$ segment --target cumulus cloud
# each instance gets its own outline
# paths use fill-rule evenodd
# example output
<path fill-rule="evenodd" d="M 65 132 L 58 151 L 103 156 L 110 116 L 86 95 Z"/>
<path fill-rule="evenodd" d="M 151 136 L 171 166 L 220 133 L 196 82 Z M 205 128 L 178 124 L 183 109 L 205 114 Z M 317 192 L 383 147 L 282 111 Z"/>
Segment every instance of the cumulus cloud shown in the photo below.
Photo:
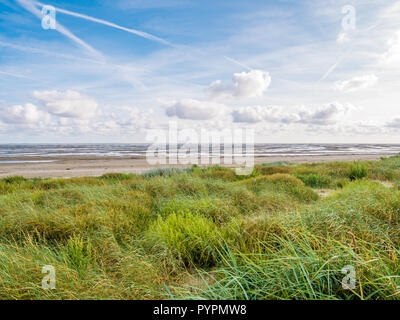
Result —
<path fill-rule="evenodd" d="M 192 99 L 184 99 L 167 105 L 166 113 L 170 118 L 175 116 L 182 119 L 199 120 L 209 120 L 217 117 L 221 115 L 225 112 L 226 108 L 224 105 L 212 102 L 204 101 L 200 101 Z"/>
<path fill-rule="evenodd" d="M 314 110 L 310 110 L 303 106 L 299 108 L 299 111 L 295 112 L 285 112 L 282 107 L 260 107 L 262 106 L 240 108 L 232 112 L 233 120 L 235 122 L 251 123 L 266 122 L 271 122 L 285 124 L 291 124 L 296 123 L 321 126 L 319 125 L 327 125 L 335 123 L 339 120 L 340 116 L 345 114 L 352 106 L 347 106 L 337 103 L 331 103 Z"/>
<path fill-rule="evenodd" d="M 232 84 L 228 85 L 224 85 L 221 80 L 216 80 L 210 84 L 206 91 L 211 98 L 245 98 L 258 97 L 262 96 L 269 86 L 271 82 L 271 78 L 268 72 L 260 70 L 252 70 L 248 72 L 237 73 L 233 74 L 232 80 Z"/>
<path fill-rule="evenodd" d="M 260 122 L 264 120 L 264 112 L 265 114 L 264 108 L 258 106 L 256 107 L 247 107 L 232 111 L 233 120 L 234 122 L 243 123 L 256 123 Z"/>
<path fill-rule="evenodd" d="M 366 75 L 354 77 L 348 80 L 340 81 L 335 82 L 335 87 L 339 90 L 343 92 L 352 92 L 367 88 L 372 86 L 376 84 L 378 80 L 377 76 L 374 74 L 368 74 Z"/>
<path fill-rule="evenodd" d="M 32 96 L 41 102 L 49 113 L 62 117 L 73 118 L 89 118 L 93 117 L 96 113 L 98 105 L 96 101 L 79 93 L 78 91 L 68 90 L 64 92 L 54 91 L 34 91 Z"/>
<path fill-rule="evenodd" d="M 157 117 L 153 109 L 141 109 L 137 107 L 126 107 L 128 106 L 119 108 L 122 110 L 128 111 L 128 113 L 124 119 L 119 119 L 115 116 L 111 114 L 111 118 L 120 126 L 122 130 L 129 132 L 135 131 L 136 132 L 145 129 L 150 129 L 156 126 L 155 120 Z"/>
<path fill-rule="evenodd" d="M 299 116 L 296 114 L 283 112 L 283 109 L 279 107 L 268 107 L 257 106 L 253 107 L 246 107 L 235 110 L 232 113 L 233 121 L 240 123 L 256 123 L 264 121 L 268 122 L 291 123 L 295 122 L 299 120 Z"/>
<path fill-rule="evenodd" d="M 296 122 L 307 124 L 318 125 L 325 125 L 332 124 L 338 121 L 340 116 L 342 116 L 349 111 L 353 107 L 350 105 L 344 105 L 334 102 L 336 103 L 331 103 L 323 106 L 317 109 L 312 111 L 308 110 L 303 107 L 299 112 L 298 115 L 300 119 Z"/>
<path fill-rule="evenodd" d="M 40 122 L 47 123 L 50 119 L 50 115 L 47 113 L 38 109 L 36 106 L 30 103 L 23 105 L 17 105 L 4 109 L 1 114 L 2 118 L 5 123 L 12 124 L 25 124 L 30 125 L 37 124 Z"/>
<path fill-rule="evenodd" d="M 363 120 L 361 121 L 353 121 L 345 122 L 341 121 L 330 125 L 322 126 L 313 126 L 311 125 L 307 126 L 306 131 L 314 134 L 319 133 L 323 133 L 333 135 L 360 136 L 364 136 L 386 134 L 393 132 L 393 131 L 382 123 L 374 120 Z"/>

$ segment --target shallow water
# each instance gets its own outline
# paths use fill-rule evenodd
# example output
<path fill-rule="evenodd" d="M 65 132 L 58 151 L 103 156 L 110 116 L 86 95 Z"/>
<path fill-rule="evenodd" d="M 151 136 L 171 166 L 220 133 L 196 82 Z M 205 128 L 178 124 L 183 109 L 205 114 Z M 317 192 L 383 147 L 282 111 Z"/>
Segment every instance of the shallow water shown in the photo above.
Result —
<path fill-rule="evenodd" d="M 23 157 L 57 157 L 80 156 L 96 156 L 119 157 L 144 156 L 150 144 L 4 144 L 0 146 L 0 157 Z M 303 156 L 320 155 L 352 155 L 375 154 L 396 154 L 400 153 L 400 144 L 254 144 L 254 156 Z M 178 144 L 178 148 L 175 146 L 170 146 L 159 148 L 159 154 L 175 154 L 183 146 Z M 198 148 L 197 154 L 202 155 L 201 145 L 193 146 Z M 10 162 L 4 161 L 0 161 L 0 163 L 22 163 L 17 161 Z M 234 148 L 231 152 L 236 153 L 241 152 L 240 147 L 239 150 Z M 225 146 L 221 145 L 219 150 L 223 152 Z M 251 153 L 247 152 L 247 155 L 251 155 Z"/>

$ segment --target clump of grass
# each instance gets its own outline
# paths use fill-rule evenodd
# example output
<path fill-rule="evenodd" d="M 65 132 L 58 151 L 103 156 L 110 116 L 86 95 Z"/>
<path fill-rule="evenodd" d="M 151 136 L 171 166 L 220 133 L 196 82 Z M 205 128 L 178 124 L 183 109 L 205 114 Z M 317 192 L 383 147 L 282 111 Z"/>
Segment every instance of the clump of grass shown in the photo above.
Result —
<path fill-rule="evenodd" d="M 237 187 L 231 189 L 229 195 L 229 196 L 234 208 L 236 208 L 243 214 L 248 215 L 258 211 L 260 208 L 260 199 L 250 191 L 245 188 Z"/>
<path fill-rule="evenodd" d="M 297 179 L 298 178 L 305 183 L 305 185 L 310 187 L 313 188 L 325 188 L 330 186 L 331 184 L 331 179 L 328 177 L 323 176 L 316 174 L 312 174 L 306 175 L 296 174 Z"/>
<path fill-rule="evenodd" d="M 362 163 L 359 162 L 355 162 L 351 164 L 348 172 L 348 176 L 352 181 L 354 180 L 361 179 L 367 177 L 368 173 L 368 170 L 366 166 Z"/>
<path fill-rule="evenodd" d="M 36 186 L 37 189 L 49 190 L 52 189 L 58 189 L 64 187 L 67 183 L 68 182 L 64 179 L 47 179 L 45 180 L 39 181 Z"/>
<path fill-rule="evenodd" d="M 19 186 L 15 184 L 12 184 L 2 181 L 0 183 L 0 195 L 5 195 L 11 193 L 15 193 L 19 191 Z"/>
<path fill-rule="evenodd" d="M 64 254 L 65 254 L 69 264 L 71 268 L 75 269 L 79 272 L 83 272 L 87 270 L 90 265 L 95 262 L 95 258 L 91 243 L 78 236 L 72 236 L 67 242 L 63 250 Z"/>
<path fill-rule="evenodd" d="M 201 174 L 200 173 L 200 177 L 204 178 L 219 179 L 226 181 L 235 181 L 237 177 L 234 171 L 228 168 L 224 168 L 218 167 L 216 169 L 212 170 L 208 170 Z"/>
<path fill-rule="evenodd" d="M 9 211 L 2 214 L 0 221 L 0 237 L 10 240 L 23 240 L 28 236 L 32 237 L 38 241 L 51 243 L 55 243 L 64 241 L 74 234 L 76 226 L 72 218 L 69 216 L 62 215 L 56 212 L 39 212 L 24 210 L 24 212 L 17 214 L 15 212 Z"/>
<path fill-rule="evenodd" d="M 187 266 L 208 267 L 215 265 L 216 261 L 216 249 L 218 245 L 219 237 L 219 233 L 217 228 L 211 220 L 197 214 L 185 213 L 172 213 L 164 219 L 160 217 L 149 229 L 149 234 L 156 246 L 162 246 L 180 261 Z"/>
<path fill-rule="evenodd" d="M 241 300 L 289 299 L 293 300 L 322 299 L 332 300 L 339 299 L 398 299 L 398 291 L 399 279 L 391 277 L 397 269 L 395 261 L 383 250 L 379 246 L 372 247 L 366 243 L 359 242 L 357 252 L 348 247 L 343 247 L 332 239 L 322 239 L 309 234 L 302 234 L 295 242 L 277 237 L 280 251 L 268 250 L 261 254 L 246 255 L 226 248 L 223 257 L 223 266 L 213 271 L 212 276 L 215 280 L 210 284 L 194 287 L 183 287 L 176 289 L 176 293 L 186 298 L 196 299 Z M 342 283 L 344 276 L 341 269 L 345 266 L 352 266 L 356 273 L 356 286 L 351 290 L 344 290 Z M 201 279 L 207 278 L 199 270 Z"/>
<path fill-rule="evenodd" d="M 283 173 L 287 174 L 293 171 L 293 168 L 288 166 L 262 166 L 256 165 L 255 167 L 255 171 L 259 173 L 261 175 L 270 175 L 278 173 Z"/>
<path fill-rule="evenodd" d="M 1 179 L 1 180 L 8 184 L 20 184 L 27 181 L 27 179 L 21 176 L 11 176 Z"/>
<path fill-rule="evenodd" d="M 346 239 L 350 240 L 349 232 L 357 237 L 357 238 L 377 244 L 385 242 L 398 245 L 400 244 L 400 231 L 398 227 L 400 223 L 400 193 L 392 188 L 388 188 L 376 182 L 371 182 L 360 180 L 351 183 L 335 193 L 324 202 L 318 203 L 313 207 L 308 209 L 305 221 L 314 234 L 318 233 L 324 236 L 330 235 L 342 240 Z"/>
<path fill-rule="evenodd" d="M 286 161 L 276 161 L 274 162 L 265 162 L 260 165 L 265 166 L 281 166 L 279 167 L 286 166 L 290 166 L 294 164 Z"/>
<path fill-rule="evenodd" d="M 242 181 L 240 183 L 245 185 L 251 190 L 257 193 L 261 191 L 268 190 L 272 190 L 278 192 L 282 192 L 292 196 L 301 201 L 308 202 L 318 199 L 318 195 L 310 188 L 305 186 L 303 182 L 299 179 L 291 175 L 283 174 L 274 174 L 269 176 L 262 176 Z"/>
<path fill-rule="evenodd" d="M 238 209 L 228 201 L 225 199 L 212 198 L 208 196 L 199 198 L 183 197 L 179 197 L 163 201 L 157 205 L 157 213 L 162 216 L 165 217 L 172 213 L 186 214 L 187 213 L 199 215 L 206 217 L 217 223 L 222 223 L 229 220 L 238 214 Z"/>
<path fill-rule="evenodd" d="M 128 180 L 132 179 L 134 175 L 133 174 L 119 173 L 107 173 L 99 177 L 99 179 L 108 180 L 114 180 L 119 181 Z"/>
<path fill-rule="evenodd" d="M 167 167 L 165 168 L 155 168 L 141 173 L 142 176 L 147 178 L 156 177 L 168 177 L 179 174 L 182 174 L 188 171 L 190 169 L 185 168 L 173 167 Z"/>

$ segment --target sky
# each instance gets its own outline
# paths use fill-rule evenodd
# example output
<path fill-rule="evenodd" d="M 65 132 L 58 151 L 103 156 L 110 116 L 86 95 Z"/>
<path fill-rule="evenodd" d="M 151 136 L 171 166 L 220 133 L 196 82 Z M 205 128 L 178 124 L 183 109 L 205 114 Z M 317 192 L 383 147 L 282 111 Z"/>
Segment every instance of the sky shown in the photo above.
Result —
<path fill-rule="evenodd" d="M 306 0 L 302 1 L 172 0 L 83 0 L 37 2 L 32 0 L 0 0 L 0 143 L 98 143 L 102 142 L 127 143 L 145 142 L 149 131 L 156 129 L 166 130 L 172 122 L 180 127 L 198 130 L 253 129 L 257 142 L 274 143 L 400 143 L 400 1 L 380 0 Z M 45 5 L 55 9 L 55 27 L 49 17 Z"/>

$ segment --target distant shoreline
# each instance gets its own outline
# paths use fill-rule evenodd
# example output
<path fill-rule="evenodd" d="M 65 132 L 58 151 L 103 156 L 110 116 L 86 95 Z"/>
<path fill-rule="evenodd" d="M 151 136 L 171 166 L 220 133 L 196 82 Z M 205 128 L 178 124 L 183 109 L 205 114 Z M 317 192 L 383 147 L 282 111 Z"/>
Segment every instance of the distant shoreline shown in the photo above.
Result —
<path fill-rule="evenodd" d="M 106 173 L 114 172 L 123 173 L 139 173 L 153 168 L 168 167 L 189 167 L 192 165 L 170 165 L 166 164 L 154 165 L 149 165 L 147 161 L 144 157 L 121 157 L 69 156 L 63 157 L 0 157 L 0 161 L 28 161 L 43 160 L 52 162 L 5 163 L 0 163 L 0 177 L 19 175 L 28 178 L 38 177 L 42 178 L 96 176 L 100 176 Z M 254 157 L 254 163 L 257 164 L 267 162 L 286 161 L 296 163 L 308 163 L 338 161 L 359 161 L 357 160 L 372 161 L 379 160 L 380 158 L 393 156 L 393 154 L 381 153 L 383 154 L 358 154 L 312 155 L 268 156 Z M 222 166 L 235 166 L 222 164 Z"/>

